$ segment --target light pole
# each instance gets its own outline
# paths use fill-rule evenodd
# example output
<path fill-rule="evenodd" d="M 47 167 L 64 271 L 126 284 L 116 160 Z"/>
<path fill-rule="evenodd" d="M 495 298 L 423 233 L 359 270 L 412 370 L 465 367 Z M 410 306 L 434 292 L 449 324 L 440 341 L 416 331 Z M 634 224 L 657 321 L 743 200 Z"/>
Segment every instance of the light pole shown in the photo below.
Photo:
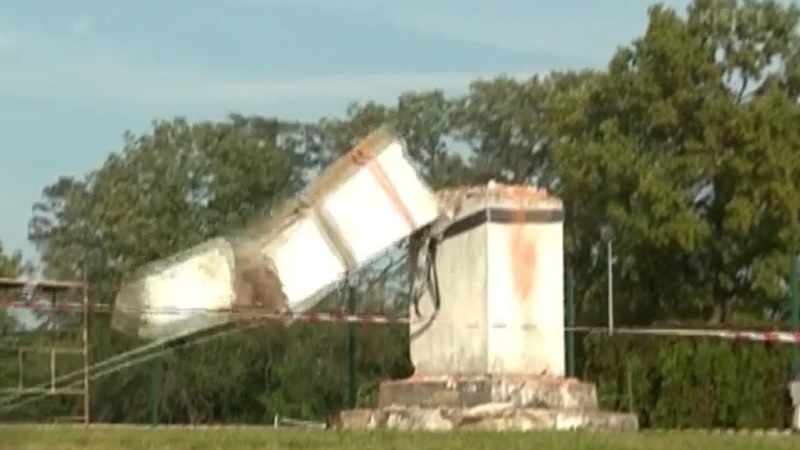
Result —
<path fill-rule="evenodd" d="M 609 334 L 614 334 L 614 328 L 613 285 L 614 281 L 613 276 L 613 243 L 614 235 L 613 228 L 609 225 L 605 225 L 601 227 L 601 237 L 606 243 L 607 269 L 607 299 L 608 321 L 608 328 Z"/>

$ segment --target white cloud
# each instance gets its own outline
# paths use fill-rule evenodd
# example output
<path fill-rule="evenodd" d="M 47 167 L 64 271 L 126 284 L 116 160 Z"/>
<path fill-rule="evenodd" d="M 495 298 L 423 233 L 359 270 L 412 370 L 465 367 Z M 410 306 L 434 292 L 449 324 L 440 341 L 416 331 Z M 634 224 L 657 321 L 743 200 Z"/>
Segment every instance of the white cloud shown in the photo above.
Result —
<path fill-rule="evenodd" d="M 201 98 L 212 101 L 236 100 L 245 102 L 249 99 L 293 99 L 320 98 L 371 98 L 380 93 L 394 93 L 415 89 L 429 89 L 438 88 L 446 90 L 453 90 L 466 88 L 470 82 L 477 78 L 496 77 L 500 73 L 448 72 L 432 73 L 363 74 L 359 73 L 300 78 L 295 80 L 249 81 L 198 80 L 193 89 L 187 86 L 186 94 L 190 97 Z M 532 70 L 509 74 L 516 77 L 528 77 L 540 71 Z"/>
<path fill-rule="evenodd" d="M 126 57 L 117 51 L 100 51 L 93 47 L 83 47 L 75 43 L 40 34 L 21 33 L 17 35 L 19 44 L 13 56 L 0 73 L 0 96 L 5 93 L 23 97 L 74 102 L 104 102 L 131 105 L 187 107 L 198 105 L 231 108 L 258 106 L 280 101 L 389 99 L 406 90 L 439 88 L 446 90 L 462 90 L 475 78 L 500 75 L 497 73 L 465 73 L 461 72 L 370 74 L 361 73 L 300 77 L 275 78 L 226 74 L 203 68 L 153 63 Z M 550 68 L 534 67 L 530 70 L 508 75 L 525 77 Z"/>
<path fill-rule="evenodd" d="M 506 2 L 502 8 L 488 0 L 467 0 L 460 2 L 457 10 L 447 7 L 445 3 L 428 0 L 406 0 L 393 2 L 386 10 L 386 14 L 400 26 L 417 31 L 461 41 L 488 45 L 511 51 L 558 55 L 564 58 L 590 64 L 605 64 L 617 46 L 628 43 L 642 32 L 646 24 L 647 9 L 653 0 L 628 0 L 624 2 L 606 2 L 594 0 L 521 0 Z M 688 0 L 667 0 L 663 2 L 683 10 Z"/>
<path fill-rule="evenodd" d="M 93 28 L 94 22 L 91 17 L 80 17 L 74 19 L 69 22 L 69 27 L 71 32 L 77 35 L 85 35 Z"/>

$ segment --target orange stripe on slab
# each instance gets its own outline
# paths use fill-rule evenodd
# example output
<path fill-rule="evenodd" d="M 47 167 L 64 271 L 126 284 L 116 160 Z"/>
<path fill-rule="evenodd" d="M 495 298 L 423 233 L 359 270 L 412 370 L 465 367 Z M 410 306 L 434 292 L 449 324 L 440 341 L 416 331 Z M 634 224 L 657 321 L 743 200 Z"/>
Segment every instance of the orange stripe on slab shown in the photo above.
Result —
<path fill-rule="evenodd" d="M 369 145 L 362 143 L 357 146 L 353 151 L 353 161 L 358 165 L 365 166 L 387 196 L 397 212 L 401 215 L 403 219 L 412 231 L 418 228 L 411 211 L 403 201 L 396 187 L 378 161 Z"/>
<path fill-rule="evenodd" d="M 537 257 L 536 245 L 535 240 L 528 236 L 525 227 L 525 205 L 529 190 L 523 186 L 506 186 L 502 188 L 509 196 L 515 200 L 516 206 L 514 213 L 515 219 L 511 230 L 509 242 L 511 273 L 515 291 L 520 301 L 526 301 L 534 286 L 534 275 Z"/>

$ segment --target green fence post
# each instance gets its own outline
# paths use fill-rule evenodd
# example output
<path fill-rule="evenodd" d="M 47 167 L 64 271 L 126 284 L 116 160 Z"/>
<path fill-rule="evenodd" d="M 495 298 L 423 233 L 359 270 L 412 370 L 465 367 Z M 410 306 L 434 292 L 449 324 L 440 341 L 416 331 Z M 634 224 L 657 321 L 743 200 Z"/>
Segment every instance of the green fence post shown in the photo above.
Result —
<path fill-rule="evenodd" d="M 567 376 L 571 377 L 575 377 L 575 316 L 574 293 L 574 280 L 571 271 L 568 271 L 566 278 L 566 332 L 565 340 L 566 346 L 566 366 Z"/>
<path fill-rule="evenodd" d="M 357 407 L 357 391 L 356 368 L 356 324 L 348 319 L 347 326 L 347 368 L 348 378 L 347 401 L 350 408 L 353 409 Z M 347 313 L 351 316 L 355 314 L 355 289 L 348 282 L 347 293 Z"/>
<path fill-rule="evenodd" d="M 148 401 L 150 422 L 154 427 L 160 423 L 159 411 L 160 413 L 160 402 L 162 382 L 162 356 L 158 356 L 150 361 L 150 387 Z"/>
<path fill-rule="evenodd" d="M 792 255 L 790 267 L 790 325 L 793 332 L 800 332 L 800 299 L 798 296 L 798 278 L 799 274 L 798 261 L 798 255 Z M 793 345 L 791 351 L 791 360 L 792 374 L 794 379 L 800 379 L 800 349 L 797 345 Z"/>

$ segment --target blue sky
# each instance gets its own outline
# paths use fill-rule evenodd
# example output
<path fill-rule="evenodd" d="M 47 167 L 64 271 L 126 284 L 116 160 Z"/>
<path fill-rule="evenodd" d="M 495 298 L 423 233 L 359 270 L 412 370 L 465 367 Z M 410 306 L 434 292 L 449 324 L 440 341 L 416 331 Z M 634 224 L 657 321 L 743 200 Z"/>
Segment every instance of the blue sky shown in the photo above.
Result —
<path fill-rule="evenodd" d="M 0 225 L 0 237 L 6 249 L 20 249 L 30 258 L 35 255 L 25 236 L 32 203 L 38 199 L 42 188 L 60 175 L 81 175 L 100 165 L 108 154 L 119 149 L 123 131 L 145 132 L 152 119 L 181 115 L 196 119 L 221 118 L 230 111 L 307 120 L 342 114 L 348 102 L 372 99 L 390 102 L 405 90 L 440 88 L 453 93 L 463 91 L 470 80 L 504 73 L 519 76 L 559 69 L 603 66 L 618 45 L 628 43 L 644 31 L 649 0 L 469 0 L 449 1 L 395 0 L 0 0 Z M 666 1 L 682 10 L 689 0 Z"/>

